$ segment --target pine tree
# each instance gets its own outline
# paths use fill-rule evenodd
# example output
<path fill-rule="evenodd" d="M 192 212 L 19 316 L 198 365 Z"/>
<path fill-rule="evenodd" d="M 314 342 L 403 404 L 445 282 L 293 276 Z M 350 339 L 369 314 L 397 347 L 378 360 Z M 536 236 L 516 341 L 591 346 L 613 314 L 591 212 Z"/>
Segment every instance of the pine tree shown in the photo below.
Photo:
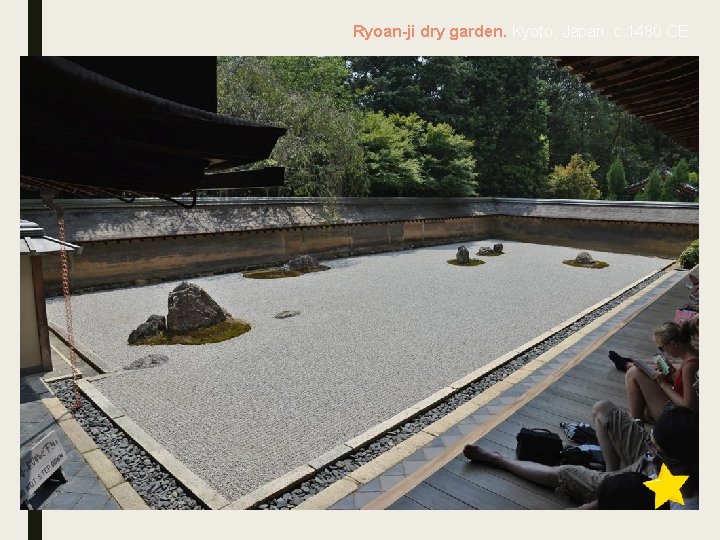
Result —
<path fill-rule="evenodd" d="M 607 198 L 609 200 L 618 200 L 622 195 L 625 189 L 626 185 L 625 173 L 622 161 L 616 157 L 609 168 L 607 176 L 608 191 Z"/>
<path fill-rule="evenodd" d="M 661 200 L 662 192 L 662 185 L 659 172 L 655 170 L 648 176 L 648 181 L 645 187 L 643 192 L 644 196 L 643 200 L 652 201 L 657 201 Z"/>

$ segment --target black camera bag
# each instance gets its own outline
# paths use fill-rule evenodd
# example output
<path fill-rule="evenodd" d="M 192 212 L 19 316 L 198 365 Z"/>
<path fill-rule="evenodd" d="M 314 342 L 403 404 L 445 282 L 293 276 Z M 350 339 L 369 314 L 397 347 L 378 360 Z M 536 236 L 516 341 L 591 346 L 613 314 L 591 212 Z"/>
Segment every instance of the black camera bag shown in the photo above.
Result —
<path fill-rule="evenodd" d="M 517 436 L 516 456 L 518 460 L 531 461 L 552 466 L 558 465 L 561 461 L 563 453 L 563 444 L 561 438 L 557 434 L 545 429 L 537 428 L 531 429 L 522 427 Z"/>

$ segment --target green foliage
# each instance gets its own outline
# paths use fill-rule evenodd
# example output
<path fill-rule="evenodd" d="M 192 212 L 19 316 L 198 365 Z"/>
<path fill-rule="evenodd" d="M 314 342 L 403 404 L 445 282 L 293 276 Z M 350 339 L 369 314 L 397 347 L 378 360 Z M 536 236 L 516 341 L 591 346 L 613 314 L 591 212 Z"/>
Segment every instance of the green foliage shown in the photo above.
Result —
<path fill-rule="evenodd" d="M 330 56 L 324 57 L 302 56 L 273 56 L 264 58 L 276 78 L 284 88 L 296 93 L 311 93 L 317 96 L 324 96 L 329 98 L 340 108 L 344 110 L 353 108 L 352 94 L 348 85 L 349 71 L 343 58 Z"/>
<path fill-rule="evenodd" d="M 607 197 L 608 199 L 617 200 L 622 196 L 626 186 L 625 174 L 622 161 L 618 158 L 616 158 L 611 165 L 607 175 L 607 182 L 608 188 Z"/>
<path fill-rule="evenodd" d="M 557 165 L 548 178 L 548 183 L 547 196 L 554 198 L 585 199 L 597 199 L 601 196 L 596 181 L 591 174 L 598 169 L 597 164 L 593 161 L 586 162 L 579 154 L 573 154 L 566 166 Z"/>
<path fill-rule="evenodd" d="M 661 196 L 663 201 L 678 201 L 678 190 L 683 184 L 687 184 L 689 179 L 689 171 L 687 162 L 684 158 L 679 160 L 666 177 L 662 187 L 662 192 Z"/>
<path fill-rule="evenodd" d="M 614 105 L 549 58 L 529 57 L 464 57 L 442 56 L 374 57 L 291 57 L 219 57 L 218 62 L 218 112 L 288 128 L 288 133 L 279 140 L 268 163 L 286 166 L 286 186 L 281 194 L 304 196 L 361 196 L 370 195 L 447 196 L 479 195 L 536 197 L 541 195 L 622 198 L 624 185 L 648 176 L 661 163 L 677 163 L 658 195 L 652 187 L 636 199 L 677 200 L 671 183 L 698 180 L 682 171 L 697 170 L 697 155 L 683 150 L 649 126 Z M 568 164 L 577 153 L 596 165 L 594 190 L 587 177 L 577 185 L 549 174 L 551 164 Z"/>
<path fill-rule="evenodd" d="M 222 60 L 218 66 L 218 111 L 223 114 L 240 117 L 248 120 L 284 126 L 288 129 L 287 134 L 279 139 L 270 157 L 269 164 L 286 166 L 285 194 L 299 196 L 360 196 L 368 194 L 368 185 L 365 179 L 362 150 L 359 139 L 361 114 L 352 108 L 344 110 L 337 104 L 344 102 L 343 91 L 327 94 L 324 90 L 338 86 L 337 62 L 319 62 L 314 70 L 308 67 L 309 60 L 299 57 L 274 58 L 244 57 Z"/>
<path fill-rule="evenodd" d="M 632 183 L 647 177 L 660 163 L 674 163 L 683 156 L 689 161 L 691 170 L 696 170 L 697 155 L 681 148 L 665 136 L 596 93 L 586 84 L 562 68 L 558 68 L 552 58 L 545 58 L 540 61 L 540 77 L 543 83 L 546 99 L 550 109 L 548 120 L 548 134 L 550 142 L 550 163 L 566 163 L 571 155 L 578 153 L 598 163 L 598 187 L 604 194 L 608 194 L 607 173 L 615 156 L 623 161 L 627 182 Z"/>
<path fill-rule="evenodd" d="M 688 175 L 688 183 L 697 187 L 699 187 L 699 174 L 696 172 L 689 172 Z"/>
<path fill-rule="evenodd" d="M 474 142 L 472 153 L 476 163 L 477 191 L 482 195 L 515 196 L 537 196 L 544 190 L 548 164 L 549 142 L 546 135 L 547 108 L 537 74 L 537 59 L 526 57 L 350 57 L 349 61 L 353 74 L 350 83 L 360 105 L 366 109 L 406 115 L 417 113 L 422 119 L 437 124 L 448 124 L 457 133 Z"/>
<path fill-rule="evenodd" d="M 648 181 L 645 186 L 643 192 L 643 198 L 640 200 L 653 201 L 660 201 L 662 194 L 662 185 L 660 176 L 659 172 L 655 169 L 648 177 Z"/>
<path fill-rule="evenodd" d="M 422 165 L 417 155 L 412 132 L 400 121 L 400 115 L 386 116 L 382 113 L 367 113 L 363 120 L 361 136 L 360 140 L 365 154 L 365 162 L 372 195 L 381 196 L 415 195 L 422 190 L 423 179 L 422 170 Z"/>
<path fill-rule="evenodd" d="M 415 114 L 404 116 L 395 113 L 387 116 L 380 112 L 370 112 L 365 114 L 361 138 L 372 196 L 468 196 L 474 194 L 474 161 L 471 155 L 472 143 L 456 133 L 446 124 L 435 125 L 425 121 Z"/>
<path fill-rule="evenodd" d="M 422 155 L 423 172 L 428 181 L 430 192 L 435 195 L 448 197 L 476 195 L 475 188 L 475 161 L 472 155 L 473 142 L 458 134 L 447 124 L 435 124 L 427 123 L 425 132 L 421 135 L 418 148 Z"/>
<path fill-rule="evenodd" d="M 690 269 L 699 264 L 699 240 L 695 240 L 684 250 L 678 258 L 678 262 L 682 268 L 686 269 Z"/>

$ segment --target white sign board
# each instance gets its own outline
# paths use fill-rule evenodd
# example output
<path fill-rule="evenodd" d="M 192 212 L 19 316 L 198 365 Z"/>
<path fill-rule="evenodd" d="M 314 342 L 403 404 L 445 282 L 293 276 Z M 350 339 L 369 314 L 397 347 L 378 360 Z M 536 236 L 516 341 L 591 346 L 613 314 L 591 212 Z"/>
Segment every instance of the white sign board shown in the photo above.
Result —
<path fill-rule="evenodd" d="M 59 468 L 66 458 L 59 436 L 55 431 L 51 431 L 39 442 L 21 456 L 20 461 L 20 503 L 30 498 L 48 477 Z"/>

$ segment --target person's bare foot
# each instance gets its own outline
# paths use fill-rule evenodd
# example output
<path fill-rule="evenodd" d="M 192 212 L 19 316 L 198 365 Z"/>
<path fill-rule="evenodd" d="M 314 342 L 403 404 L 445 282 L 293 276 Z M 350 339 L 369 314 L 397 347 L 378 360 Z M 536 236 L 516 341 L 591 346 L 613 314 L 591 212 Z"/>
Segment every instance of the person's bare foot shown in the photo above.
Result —
<path fill-rule="evenodd" d="M 466 445 L 464 448 L 463 453 L 465 457 L 476 463 L 486 463 L 496 465 L 503 459 L 500 453 L 486 450 L 476 445 Z"/>

